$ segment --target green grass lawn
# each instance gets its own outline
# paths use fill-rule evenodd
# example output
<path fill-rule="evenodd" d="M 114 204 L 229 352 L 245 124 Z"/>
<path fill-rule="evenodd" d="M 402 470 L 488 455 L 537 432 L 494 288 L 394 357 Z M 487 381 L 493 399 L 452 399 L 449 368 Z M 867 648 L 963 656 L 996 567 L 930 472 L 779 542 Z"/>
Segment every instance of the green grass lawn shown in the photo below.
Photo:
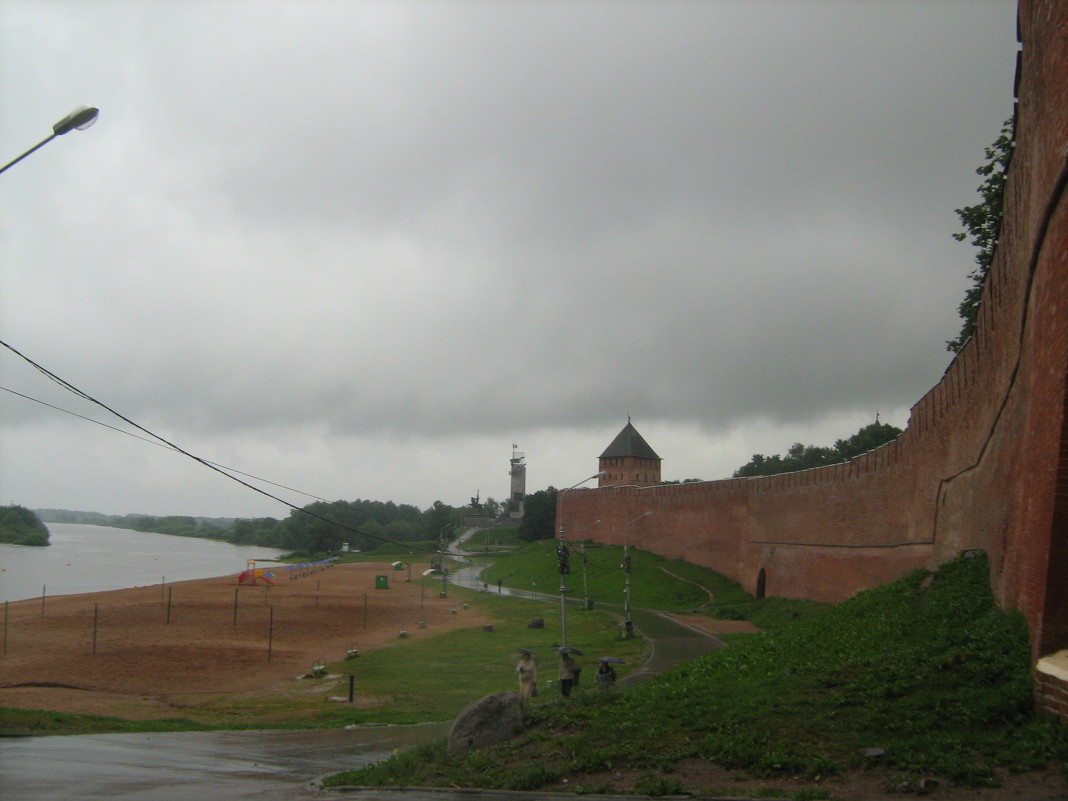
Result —
<path fill-rule="evenodd" d="M 662 568 L 670 569 L 671 561 L 651 553 L 631 548 L 631 603 L 637 607 L 666 610 L 671 609 L 692 609 L 708 602 L 707 594 L 702 588 L 665 572 Z M 568 595 L 582 598 L 586 591 L 595 603 L 623 604 L 626 574 L 622 568 L 623 551 L 621 547 L 592 545 L 586 549 L 585 568 L 581 548 L 571 545 L 570 574 L 567 578 Z M 557 593 L 560 583 L 555 540 L 546 540 L 529 544 L 517 553 L 498 560 L 483 573 L 486 580 L 492 587 L 499 578 L 507 586 L 523 590 Z"/>
<path fill-rule="evenodd" d="M 496 692 L 519 689 L 515 669 L 521 647 L 532 651 L 538 664 L 543 703 L 553 696 L 545 694 L 547 680 L 556 680 L 558 656 L 552 650 L 560 644 L 561 636 L 559 603 L 545 595 L 539 601 L 453 588 L 449 593 L 459 601 L 465 600 L 493 617 L 492 633 L 480 627 L 462 629 L 419 641 L 399 640 L 394 647 L 377 649 L 355 659 L 328 665 L 330 673 L 353 674 L 358 697 L 376 699 L 376 705 L 352 709 L 340 704 L 322 714 L 329 716 L 331 724 L 346 725 L 356 723 L 412 723 L 449 720 L 471 701 Z M 640 639 L 620 640 L 616 618 L 600 610 L 584 611 L 570 605 L 567 611 L 568 644 L 581 650 L 585 656 L 576 658 L 584 669 L 584 681 L 592 686 L 596 661 L 602 656 L 615 656 L 628 662 L 619 670 L 622 677 L 642 664 L 646 644 Z M 535 617 L 543 620 L 544 628 L 527 627 Z"/>

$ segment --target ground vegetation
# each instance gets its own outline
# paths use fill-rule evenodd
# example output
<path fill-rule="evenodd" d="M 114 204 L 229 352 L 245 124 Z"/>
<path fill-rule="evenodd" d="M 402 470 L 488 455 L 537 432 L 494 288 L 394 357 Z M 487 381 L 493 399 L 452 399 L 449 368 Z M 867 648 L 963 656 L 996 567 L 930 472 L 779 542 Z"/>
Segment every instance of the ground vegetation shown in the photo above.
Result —
<path fill-rule="evenodd" d="M 893 793 L 933 793 L 942 798 L 1019 797 L 983 795 L 984 789 L 1016 786 L 1019 773 L 1037 772 L 1048 780 L 1044 792 L 1063 793 L 1063 768 L 1068 749 L 1062 728 L 1034 714 L 1026 627 L 1021 615 L 998 610 L 989 591 L 986 557 L 972 552 L 932 573 L 924 570 L 759 634 L 733 637 L 727 648 L 693 661 L 624 693 L 586 692 L 569 700 L 530 708 L 527 732 L 505 745 L 465 755 L 448 755 L 437 743 L 331 781 L 341 784 L 442 785 L 549 791 L 737 794 L 740 786 L 764 794 L 779 786 L 792 798 L 881 798 Z M 860 785 L 868 795 L 853 794 Z"/>

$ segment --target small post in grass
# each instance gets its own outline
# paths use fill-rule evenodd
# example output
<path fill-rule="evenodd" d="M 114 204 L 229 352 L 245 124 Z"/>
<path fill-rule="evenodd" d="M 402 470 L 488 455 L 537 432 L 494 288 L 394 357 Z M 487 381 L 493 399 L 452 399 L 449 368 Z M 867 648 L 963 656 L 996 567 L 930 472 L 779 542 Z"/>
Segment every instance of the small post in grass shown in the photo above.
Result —
<path fill-rule="evenodd" d="M 271 606 L 269 616 L 268 648 L 268 662 L 272 661 L 273 637 L 273 628 L 274 608 Z"/>

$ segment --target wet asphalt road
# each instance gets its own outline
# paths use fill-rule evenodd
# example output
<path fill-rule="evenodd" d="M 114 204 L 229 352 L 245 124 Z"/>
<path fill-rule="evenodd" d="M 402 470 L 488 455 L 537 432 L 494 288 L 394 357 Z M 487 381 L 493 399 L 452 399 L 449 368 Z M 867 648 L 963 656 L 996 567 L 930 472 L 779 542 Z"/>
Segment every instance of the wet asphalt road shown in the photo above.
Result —
<path fill-rule="evenodd" d="M 15 801 L 97 801 L 103 799 L 121 799 L 125 801 L 201 801 L 205 799 L 310 799 L 322 797 L 311 782 L 322 776 L 387 758 L 394 752 L 446 734 L 450 723 L 419 726 L 364 727 L 340 731 L 264 731 L 89 735 L 0 739 L 0 799 Z"/>
<path fill-rule="evenodd" d="M 198 801 L 202 799 L 264 799 L 298 801 L 321 798 L 405 801 L 468 799 L 475 797 L 484 801 L 545 798 L 545 794 L 470 791 L 370 790 L 351 793 L 319 790 L 314 783 L 316 778 L 384 759 L 394 752 L 447 734 L 450 722 L 417 726 L 381 726 L 339 731 L 249 731 L 90 735 L 62 737 L 0 738 L 0 799 L 24 801 L 96 801 L 104 799 L 127 801 Z M 722 647 L 719 641 L 649 610 L 632 609 L 635 628 L 652 643 L 653 653 L 643 668 L 620 683 L 635 684 L 683 662 Z M 450 582 L 480 589 L 475 565 L 450 575 Z"/>

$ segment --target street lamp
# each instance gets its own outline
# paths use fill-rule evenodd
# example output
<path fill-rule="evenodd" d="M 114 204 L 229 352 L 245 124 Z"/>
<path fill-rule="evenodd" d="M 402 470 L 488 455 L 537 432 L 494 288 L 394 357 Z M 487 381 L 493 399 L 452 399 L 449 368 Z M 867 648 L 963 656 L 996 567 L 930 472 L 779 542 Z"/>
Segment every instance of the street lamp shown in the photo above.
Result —
<path fill-rule="evenodd" d="M 587 571 L 587 548 L 584 542 L 581 547 L 583 581 L 584 603 L 584 609 L 589 610 L 593 608 L 588 592 Z M 601 523 L 600 518 L 590 525 L 596 525 Z"/>
<path fill-rule="evenodd" d="M 633 634 L 633 624 L 631 614 L 631 601 L 630 586 L 631 562 L 626 534 L 628 526 L 647 516 L 653 514 L 651 510 L 636 517 L 624 524 L 623 529 L 624 554 L 622 567 L 625 572 L 625 611 L 626 615 L 625 626 L 625 638 L 629 639 Z"/>
<path fill-rule="evenodd" d="M 557 546 L 558 565 L 560 574 L 560 606 L 561 628 L 561 649 L 567 645 L 566 612 L 566 575 L 570 574 L 569 551 L 566 544 L 564 528 L 562 524 L 558 530 L 559 542 Z M 575 484 L 560 491 L 557 495 L 557 503 L 558 509 L 562 509 L 563 496 L 569 491 L 592 479 L 604 476 L 607 472 L 601 471 L 590 476 Z"/>
<path fill-rule="evenodd" d="M 446 556 L 449 552 L 445 532 L 454 527 L 454 524 L 449 523 L 442 526 L 439 536 L 439 551 L 441 555 L 442 588 L 440 592 L 440 598 L 447 598 L 447 589 L 448 571 L 445 560 Z"/>
<path fill-rule="evenodd" d="M 98 108 L 83 106 L 73 111 L 53 126 L 53 133 L 32 148 L 0 168 L 1 173 L 42 147 L 56 137 L 67 133 L 72 130 L 84 130 L 92 125 L 97 119 L 99 113 Z"/>

